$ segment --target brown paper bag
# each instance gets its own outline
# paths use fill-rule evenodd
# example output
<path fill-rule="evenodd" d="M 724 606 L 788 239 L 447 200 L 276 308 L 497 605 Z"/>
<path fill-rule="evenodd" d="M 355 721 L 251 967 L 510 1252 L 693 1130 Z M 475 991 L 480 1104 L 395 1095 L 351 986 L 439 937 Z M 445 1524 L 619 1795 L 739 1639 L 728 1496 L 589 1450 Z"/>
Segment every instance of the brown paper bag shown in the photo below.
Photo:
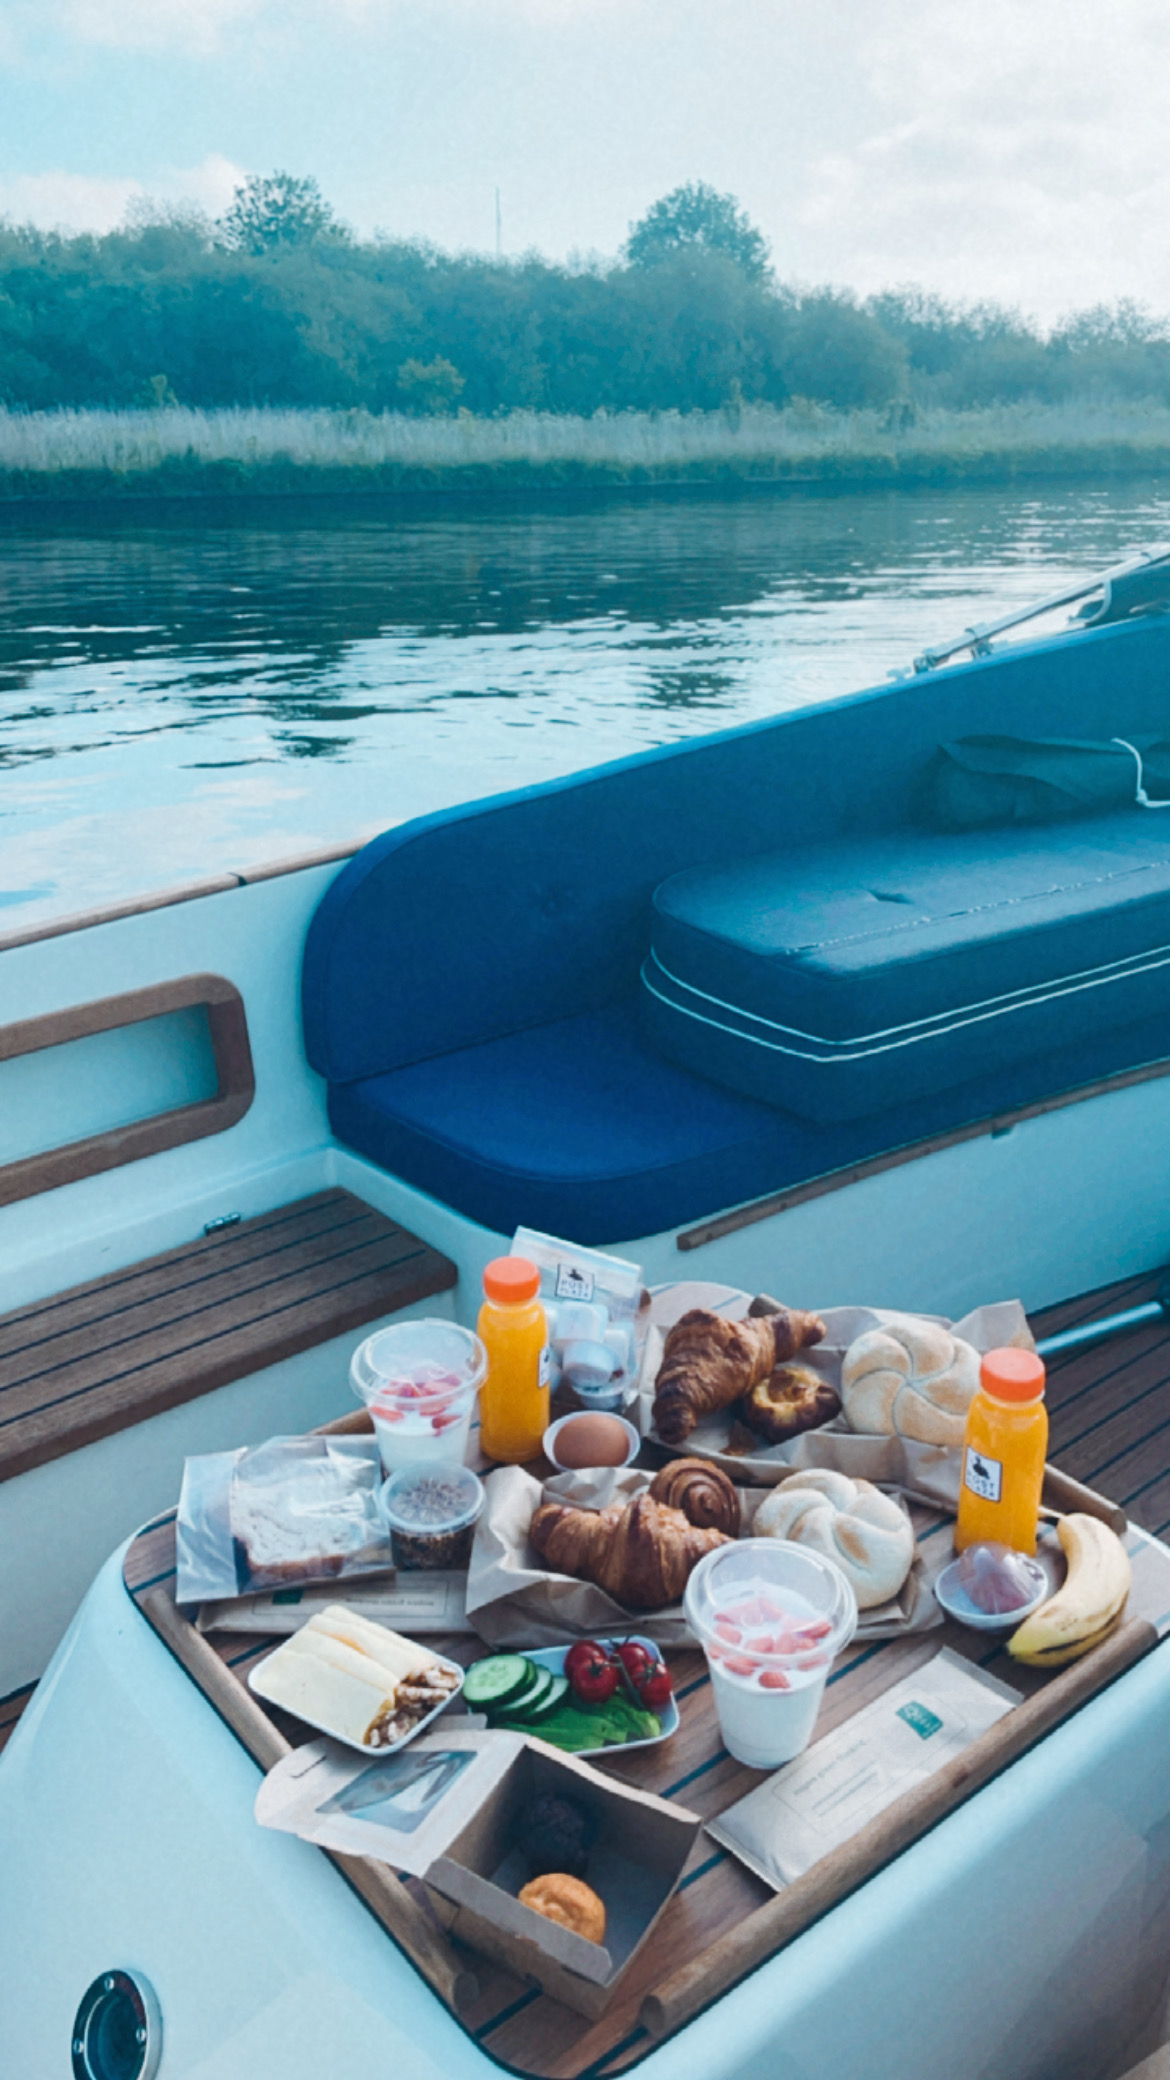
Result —
<path fill-rule="evenodd" d="M 635 1469 L 596 1469 L 559 1475 L 543 1485 L 518 1467 L 501 1468 L 485 1479 L 485 1505 L 476 1529 L 467 1588 L 467 1617 L 491 1646 L 529 1648 L 560 1644 L 572 1637 L 620 1637 L 631 1632 L 653 1639 L 661 1648 L 694 1645 L 679 1603 L 657 1612 L 629 1610 L 596 1586 L 547 1570 L 529 1544 L 526 1530 L 536 1507 L 545 1497 L 599 1509 L 616 1499 L 631 1499 L 649 1486 L 654 1475 Z M 931 1589 L 936 1574 L 952 1557 L 949 1538 L 919 1544 L 911 1571 L 897 1598 L 861 1613 L 857 1638 L 883 1638 L 926 1629 L 943 1621 Z M 741 1489 L 745 1535 L 749 1535 L 754 1513 L 770 1485 Z"/>
<path fill-rule="evenodd" d="M 829 1425 L 804 1432 L 790 1442 L 743 1452 L 732 1450 L 733 1417 L 723 1410 L 697 1426 L 683 1447 L 667 1448 L 655 1435 L 651 1410 L 665 1331 L 689 1309 L 701 1307 L 737 1320 L 746 1315 L 753 1296 L 732 1287 L 694 1282 L 662 1288 L 654 1296 L 636 1418 L 644 1436 L 664 1457 L 697 1456 L 712 1460 L 738 1481 L 775 1485 L 796 1469 L 828 1468 L 890 1488 L 952 1511 L 958 1507 L 960 1451 L 901 1438 L 852 1433 L 842 1415 Z M 821 1343 L 802 1350 L 799 1357 L 839 1392 L 844 1355 L 857 1336 L 897 1317 L 894 1311 L 862 1307 L 822 1309 L 827 1335 Z M 1002 1346 L 1035 1347 L 1021 1302 L 1012 1300 L 981 1307 L 954 1323 L 937 1316 L 913 1317 L 944 1326 L 982 1352 Z"/>

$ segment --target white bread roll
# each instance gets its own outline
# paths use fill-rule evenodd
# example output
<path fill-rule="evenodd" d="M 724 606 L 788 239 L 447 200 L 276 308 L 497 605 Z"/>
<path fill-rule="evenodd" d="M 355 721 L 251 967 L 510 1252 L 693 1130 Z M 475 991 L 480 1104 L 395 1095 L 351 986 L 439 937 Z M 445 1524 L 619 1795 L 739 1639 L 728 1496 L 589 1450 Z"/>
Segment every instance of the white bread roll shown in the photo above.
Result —
<path fill-rule="evenodd" d="M 803 1471 L 771 1490 L 756 1512 L 750 1535 L 788 1539 L 826 1555 L 838 1564 L 854 1589 L 859 1610 L 873 1608 L 896 1596 L 911 1569 L 915 1546 L 913 1527 L 898 1503 L 865 1480 L 855 1480 L 834 1470 Z"/>
<path fill-rule="evenodd" d="M 881 1327 L 865 1332 L 850 1345 L 842 1365 L 841 1396 L 844 1413 L 851 1429 L 863 1434 L 898 1435 L 928 1444 L 955 1447 L 962 1445 L 966 1413 L 979 1384 L 980 1358 L 974 1348 L 939 1325 L 907 1316 L 893 1316 Z"/>

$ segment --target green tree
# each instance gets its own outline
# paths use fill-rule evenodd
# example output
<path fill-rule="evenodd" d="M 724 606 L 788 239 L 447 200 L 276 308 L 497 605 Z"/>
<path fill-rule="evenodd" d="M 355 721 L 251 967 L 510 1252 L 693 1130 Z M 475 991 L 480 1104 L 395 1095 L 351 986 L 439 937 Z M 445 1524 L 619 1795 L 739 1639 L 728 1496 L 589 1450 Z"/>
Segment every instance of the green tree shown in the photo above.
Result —
<path fill-rule="evenodd" d="M 256 257 L 290 247 L 301 247 L 323 237 L 344 238 L 346 233 L 322 194 L 315 178 L 299 178 L 279 171 L 267 176 L 250 176 L 235 192 L 233 202 L 217 224 L 221 242 L 230 249 Z"/>
<path fill-rule="evenodd" d="M 416 358 L 410 358 L 399 367 L 397 374 L 398 388 L 409 410 L 427 413 L 442 413 L 452 409 L 465 386 L 465 379 L 447 358 L 437 355 L 430 363 L 424 363 Z"/>
<path fill-rule="evenodd" d="M 686 183 L 655 203 L 631 229 L 623 251 L 630 266 L 650 266 L 677 255 L 683 249 L 698 247 L 726 255 L 752 282 L 764 282 L 769 269 L 769 249 L 765 239 L 731 195 L 721 194 L 704 182 Z"/>

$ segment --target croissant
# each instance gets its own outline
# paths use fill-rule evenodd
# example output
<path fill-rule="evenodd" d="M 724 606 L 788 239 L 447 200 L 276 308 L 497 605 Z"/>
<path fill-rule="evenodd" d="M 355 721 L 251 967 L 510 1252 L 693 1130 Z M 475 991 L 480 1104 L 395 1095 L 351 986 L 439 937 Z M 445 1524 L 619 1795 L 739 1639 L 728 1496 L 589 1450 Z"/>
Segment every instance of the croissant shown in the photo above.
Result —
<path fill-rule="evenodd" d="M 702 1418 L 736 1401 L 802 1349 L 823 1339 L 826 1324 L 815 1314 L 783 1307 L 763 1317 L 733 1321 L 701 1309 L 688 1311 L 668 1332 L 656 1385 L 652 1417 L 660 1439 L 668 1445 L 682 1444 Z"/>
<path fill-rule="evenodd" d="M 741 1503 L 738 1489 L 721 1469 L 704 1460 L 685 1458 L 672 1461 L 655 1476 L 648 1491 L 653 1499 L 682 1512 L 690 1524 L 699 1528 L 715 1528 L 735 1539 L 741 1528 Z"/>
<path fill-rule="evenodd" d="M 612 1503 L 600 1512 L 557 1502 L 542 1503 L 534 1513 L 529 1531 L 532 1546 L 551 1569 L 590 1581 L 629 1608 L 660 1609 L 679 1600 L 693 1568 L 706 1553 L 729 1541 L 723 1531 L 692 1526 L 681 1512 L 643 1493 L 632 1501 Z"/>

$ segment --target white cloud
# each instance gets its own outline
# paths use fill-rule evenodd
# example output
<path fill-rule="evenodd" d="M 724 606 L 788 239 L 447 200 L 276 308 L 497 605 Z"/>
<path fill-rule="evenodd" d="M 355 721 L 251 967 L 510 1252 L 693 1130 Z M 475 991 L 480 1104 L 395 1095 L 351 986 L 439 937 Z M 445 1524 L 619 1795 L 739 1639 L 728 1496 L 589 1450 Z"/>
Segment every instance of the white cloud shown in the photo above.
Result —
<path fill-rule="evenodd" d="M 53 9 L 59 25 L 72 39 L 122 50 L 175 50 L 206 57 L 221 50 L 225 31 L 264 15 L 270 32 L 279 32 L 289 24 L 286 0 L 56 0 Z M 432 12 L 445 10 L 474 15 L 479 22 L 494 17 L 552 29 L 574 26 L 599 14 L 619 13 L 627 0 L 423 0 Z M 308 0 L 307 11 L 325 30 L 340 17 L 356 25 L 375 24 L 407 11 L 418 13 L 418 1 L 398 0 Z"/>
<path fill-rule="evenodd" d="M 199 56 L 218 50 L 224 29 L 265 10 L 269 0 L 61 0 L 57 17 L 67 34 L 82 41 L 123 49 L 183 49 Z"/>
<path fill-rule="evenodd" d="M 889 0 L 871 12 L 858 55 L 874 115 L 851 142 L 819 153 L 808 168 L 798 205 L 802 271 L 872 289 L 897 280 L 920 279 L 953 295 L 991 295 L 1048 318 L 1071 306 L 1125 295 L 1164 304 L 1170 300 L 1170 256 L 1163 231 L 1170 209 L 1170 178 L 1165 143 L 1170 110 L 1170 16 L 1160 0 L 1117 0 L 1108 21 L 1081 0 L 980 0 Z"/>
<path fill-rule="evenodd" d="M 16 175 L 0 181 L 0 218 L 49 230 L 103 233 L 118 228 L 131 205 L 151 200 L 167 203 L 192 203 L 212 217 L 222 214 L 246 172 L 220 154 L 210 154 L 199 166 L 189 169 L 166 168 L 148 186 L 130 177 L 91 177 L 60 169 L 33 175 Z"/>

